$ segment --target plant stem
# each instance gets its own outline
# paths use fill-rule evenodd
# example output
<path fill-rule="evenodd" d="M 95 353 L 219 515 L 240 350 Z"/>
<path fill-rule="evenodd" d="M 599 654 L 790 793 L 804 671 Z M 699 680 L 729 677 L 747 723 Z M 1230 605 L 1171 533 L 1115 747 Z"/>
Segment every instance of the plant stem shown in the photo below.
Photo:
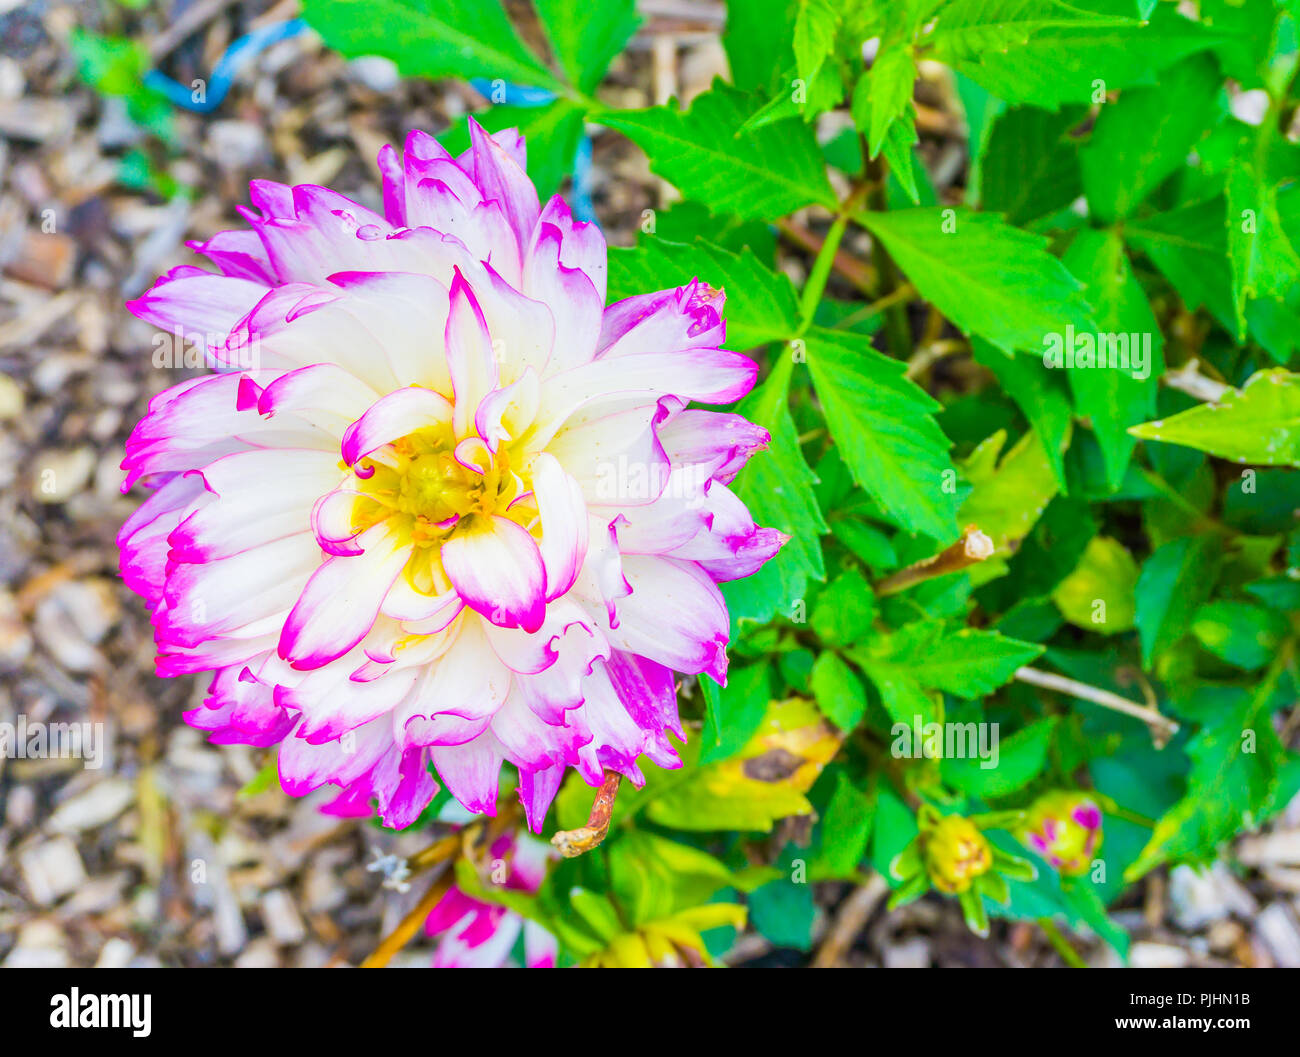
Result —
<path fill-rule="evenodd" d="M 872 296 L 876 284 L 871 270 L 866 264 L 842 250 L 835 253 L 832 262 L 833 269 L 865 295 Z M 787 219 L 776 221 L 776 228 L 792 242 L 816 256 L 821 251 L 825 239 L 793 221 Z"/>
<path fill-rule="evenodd" d="M 992 541 L 974 525 L 967 525 L 959 539 L 939 553 L 896 572 L 877 582 L 872 589 L 877 598 L 900 592 L 927 580 L 958 571 L 985 560 L 992 555 L 994 548 Z"/>
<path fill-rule="evenodd" d="M 1038 918 L 1038 923 L 1049 942 L 1056 951 L 1069 966 L 1075 968 L 1088 968 L 1087 965 L 1050 918 Z"/>
<path fill-rule="evenodd" d="M 1141 719 L 1148 724 L 1157 747 L 1161 747 L 1180 729 L 1177 722 L 1150 708 L 1108 691 L 1062 676 L 1029 667 L 1021 667 L 1013 675 L 1017 680 L 1043 688 L 1057 691 Z"/>
<path fill-rule="evenodd" d="M 840 216 L 832 224 L 818 252 L 800 297 L 800 312 L 801 316 L 800 333 L 804 333 L 812 323 L 818 305 L 823 295 L 841 241 L 847 226 L 848 220 L 846 216 Z"/>
<path fill-rule="evenodd" d="M 596 794 L 587 825 L 573 830 L 557 832 L 550 841 L 565 858 L 572 858 L 593 850 L 602 843 L 609 831 L 614 804 L 621 778 L 617 771 L 607 771 L 602 784 Z"/>
<path fill-rule="evenodd" d="M 904 283 L 891 293 L 849 314 L 836 324 L 837 329 L 846 328 L 882 312 L 896 303 L 906 303 L 916 298 L 916 289 L 909 283 Z"/>
<path fill-rule="evenodd" d="M 912 352 L 912 340 L 905 304 L 891 303 L 885 310 L 885 327 L 889 353 L 899 359 L 908 360 Z M 867 204 L 869 210 L 879 212 L 887 211 L 887 168 L 883 154 L 874 159 L 869 159 L 866 143 L 862 143 L 870 192 Z M 872 253 L 877 265 L 879 284 L 875 294 L 878 300 L 886 298 L 901 285 L 901 275 L 881 240 L 873 234 Z"/>
<path fill-rule="evenodd" d="M 382 968 L 410 941 L 422 926 L 434 907 L 451 887 L 454 881 L 454 873 L 449 867 L 444 874 L 434 881 L 412 910 L 405 915 L 399 924 L 360 965 L 364 968 Z"/>

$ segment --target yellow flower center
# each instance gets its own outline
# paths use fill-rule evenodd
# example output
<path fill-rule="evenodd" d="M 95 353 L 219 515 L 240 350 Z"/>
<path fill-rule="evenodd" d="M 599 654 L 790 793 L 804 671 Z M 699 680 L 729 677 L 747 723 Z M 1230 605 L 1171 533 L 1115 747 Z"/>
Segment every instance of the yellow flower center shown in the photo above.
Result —
<path fill-rule="evenodd" d="M 457 533 L 469 528 L 474 518 L 504 515 L 528 528 L 537 511 L 534 503 L 526 502 L 509 509 L 512 502 L 529 490 L 516 468 L 521 459 L 513 458 L 507 445 L 500 446 L 495 454 L 477 439 L 464 443 L 458 460 L 455 439 L 449 425 L 427 427 L 401 438 L 357 463 L 352 487 L 359 493 L 351 511 L 352 530 L 358 534 L 384 521 L 402 539 L 414 543 L 416 548 L 405 573 L 416 590 L 435 595 L 446 589 L 446 581 L 439 556 L 440 546 Z"/>

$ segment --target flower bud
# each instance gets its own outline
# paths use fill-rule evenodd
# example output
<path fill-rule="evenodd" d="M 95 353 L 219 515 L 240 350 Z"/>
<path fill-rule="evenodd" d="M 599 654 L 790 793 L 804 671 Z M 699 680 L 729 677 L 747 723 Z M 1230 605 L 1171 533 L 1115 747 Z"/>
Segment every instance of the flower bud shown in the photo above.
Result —
<path fill-rule="evenodd" d="M 988 841 L 970 820 L 961 816 L 954 815 L 940 818 L 925 837 L 925 864 L 931 881 L 938 890 L 948 894 L 957 894 L 969 890 L 974 879 L 988 871 L 992 864 L 992 851 Z"/>
<path fill-rule="evenodd" d="M 1032 805 L 1020 836 L 1023 843 L 1040 855 L 1063 875 L 1080 875 L 1087 872 L 1102 840 L 1102 812 L 1095 800 L 1083 793 L 1058 790 L 1043 795 Z"/>

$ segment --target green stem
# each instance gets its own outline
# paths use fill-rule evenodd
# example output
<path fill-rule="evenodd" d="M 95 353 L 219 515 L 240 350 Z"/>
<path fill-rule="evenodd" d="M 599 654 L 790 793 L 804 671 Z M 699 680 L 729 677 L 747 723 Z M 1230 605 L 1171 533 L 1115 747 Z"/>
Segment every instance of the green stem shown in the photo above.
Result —
<path fill-rule="evenodd" d="M 897 301 L 885 302 L 885 329 L 889 353 L 897 359 L 908 360 L 912 352 L 912 341 L 905 303 Z M 878 301 L 888 299 L 902 284 L 902 276 L 880 239 L 873 236 L 872 254 L 876 261 L 879 286 L 875 294 Z M 871 189 L 867 201 L 868 211 L 887 212 L 887 181 L 888 171 L 883 154 L 873 160 L 868 158 L 865 141 L 863 151 L 867 166 L 868 185 Z"/>
<path fill-rule="evenodd" d="M 801 320 L 799 334 L 805 333 L 812 323 L 817 307 L 821 300 L 837 253 L 848 222 L 847 216 L 840 216 L 832 224 L 818 253 L 801 294 L 800 301 Z"/>
<path fill-rule="evenodd" d="M 1075 968 L 1088 968 L 1087 965 L 1050 918 L 1038 918 L 1038 922 L 1050 944 L 1069 966 Z"/>

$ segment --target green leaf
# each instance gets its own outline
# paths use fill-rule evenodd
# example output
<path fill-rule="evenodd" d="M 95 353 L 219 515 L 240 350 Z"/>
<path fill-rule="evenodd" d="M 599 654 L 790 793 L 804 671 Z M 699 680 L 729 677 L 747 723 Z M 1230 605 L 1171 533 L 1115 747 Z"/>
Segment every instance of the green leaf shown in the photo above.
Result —
<path fill-rule="evenodd" d="M 777 947 L 810 951 L 812 944 L 812 931 L 816 909 L 812 886 L 807 883 L 796 883 L 786 877 L 767 883 L 749 894 L 747 901 L 751 923 L 757 932 Z"/>
<path fill-rule="evenodd" d="M 1204 306 L 1226 330 L 1235 331 L 1235 311 L 1231 294 L 1232 277 L 1227 255 L 1227 234 L 1225 222 L 1225 199 L 1218 195 L 1213 198 L 1157 214 L 1127 221 L 1124 227 L 1124 239 L 1130 246 L 1146 254 L 1170 283 L 1190 310 Z"/>
<path fill-rule="evenodd" d="M 990 694 L 1010 680 L 1017 669 L 1032 662 L 1044 651 L 1042 646 L 1005 637 L 995 632 L 965 629 L 953 634 L 937 635 L 937 622 L 929 621 L 908 625 L 895 639 L 901 639 L 901 650 L 893 655 L 893 662 L 914 666 L 916 679 L 924 686 L 940 689 L 962 698 L 973 699 Z"/>
<path fill-rule="evenodd" d="M 727 20 L 722 42 L 727 54 L 733 81 L 737 87 L 748 90 L 775 91 L 778 86 L 777 79 L 788 70 L 798 0 L 746 0 L 727 5 Z M 788 84 L 783 84 L 784 94 L 789 95 Z"/>
<path fill-rule="evenodd" d="M 1067 329 L 1056 334 L 1043 362 L 1054 348 L 1061 348 L 1078 415 L 1088 418 L 1102 450 L 1108 485 L 1114 491 L 1122 481 L 1135 445 L 1127 429 L 1154 412 L 1159 377 L 1163 371 L 1163 339 L 1158 323 L 1124 253 L 1122 241 L 1116 232 L 1086 231 L 1079 234 L 1064 257 L 1067 267 L 1087 285 L 1087 295 L 1097 314 L 1095 331 L 1078 332 Z"/>
<path fill-rule="evenodd" d="M 890 126 L 911 109 L 913 88 L 917 75 L 916 61 L 910 46 L 900 43 L 894 46 L 883 48 L 874 61 L 868 74 L 869 121 L 865 124 L 859 120 L 858 127 L 867 133 L 871 158 L 878 155 L 885 141 L 885 136 Z M 914 131 L 910 142 L 915 142 Z"/>
<path fill-rule="evenodd" d="M 1144 423 L 1128 430 L 1136 437 L 1183 445 L 1239 462 L 1273 466 L 1300 466 L 1300 375 L 1275 368 L 1255 372 L 1241 390 L 1229 390 L 1217 404 L 1203 404 L 1166 419 Z"/>
<path fill-rule="evenodd" d="M 989 694 L 1011 679 L 1017 669 L 1041 655 L 1043 647 L 1007 638 L 997 633 L 967 629 L 947 635 L 941 620 L 921 620 L 905 626 L 900 630 L 850 654 L 874 683 L 892 720 L 909 726 L 937 721 L 939 712 L 931 691 L 941 690 L 969 700 Z"/>
<path fill-rule="evenodd" d="M 652 171 L 674 184 L 684 195 L 707 202 L 714 211 L 749 218 L 777 218 L 812 203 L 834 208 L 837 201 L 828 181 L 823 160 L 812 131 L 797 118 L 784 119 L 747 132 L 739 131 L 755 107 L 753 98 L 717 80 L 709 91 L 699 95 L 686 113 L 673 106 L 627 111 L 602 111 L 600 122 L 631 137 L 647 153 Z"/>
<path fill-rule="evenodd" d="M 558 91 L 564 87 L 523 44 L 507 18 L 499 0 L 303 0 L 303 17 L 328 45 L 348 57 L 377 55 L 392 59 L 406 76 L 500 79 Z"/>
<path fill-rule="evenodd" d="M 1228 244 L 1232 272 L 1234 301 L 1240 334 L 1244 328 L 1246 303 L 1256 298 L 1280 300 L 1293 293 L 1300 276 L 1300 255 L 1288 234 L 1279 210 L 1279 189 L 1276 181 L 1270 180 L 1258 158 L 1245 158 L 1229 169 L 1227 182 Z"/>
<path fill-rule="evenodd" d="M 608 941 L 621 934 L 624 930 L 617 913 L 607 896 L 583 888 L 574 888 L 569 894 L 570 904 L 584 922 L 601 940 Z"/>
<path fill-rule="evenodd" d="M 958 898 L 966 925 L 973 933 L 983 938 L 989 936 L 989 922 L 987 910 L 984 904 L 982 895 L 973 888 L 960 892 Z"/>
<path fill-rule="evenodd" d="M 1096 536 L 1090 541 L 1078 565 L 1056 588 L 1052 597 L 1064 617 L 1075 626 L 1108 635 L 1126 631 L 1134 627 L 1136 616 L 1135 593 L 1139 576 L 1137 565 L 1122 544 L 1110 537 Z"/>
<path fill-rule="evenodd" d="M 1218 541 L 1212 536 L 1176 538 L 1154 552 L 1144 565 L 1136 589 L 1136 619 L 1142 646 L 1142 666 L 1149 671 L 1154 659 L 1181 639 L 1189 630 L 1196 610 L 1209 596 L 1215 581 L 1214 571 L 1217 561 Z"/>
<path fill-rule="evenodd" d="M 830 431 L 856 482 L 871 496 L 891 520 L 908 531 L 946 540 L 955 534 L 956 490 L 945 487 L 945 472 L 952 469 L 947 453 L 949 442 L 931 416 L 939 405 L 903 374 L 903 365 L 871 349 L 870 338 L 813 327 L 806 335 L 808 364 Z"/>
<path fill-rule="evenodd" d="M 851 102 L 851 112 L 856 126 L 868 139 L 868 153 L 873 160 L 883 151 L 892 176 L 913 204 L 919 203 L 920 196 L 913 164 L 913 146 L 918 141 L 912 95 L 917 69 L 914 54 L 910 46 L 898 40 L 883 46 L 869 70 L 861 75 L 855 86 Z"/>
<path fill-rule="evenodd" d="M 1139 26 L 1134 19 L 1081 8 L 1102 6 L 1083 2 L 1072 5 L 1045 0 L 961 0 L 943 11 L 934 34 L 935 55 L 1011 105 L 1030 104 L 1054 110 L 1065 103 L 1096 104 L 1100 93 L 1156 82 L 1159 72 L 1187 56 L 1213 46 L 1220 38 L 1163 5 L 1153 12 L 1148 24 Z"/>
<path fill-rule="evenodd" d="M 833 52 L 841 18 L 840 5 L 836 0 L 799 0 L 793 35 L 793 46 L 799 77 L 809 80 Z"/>
<path fill-rule="evenodd" d="M 1040 362 L 1030 357 L 1006 353 L 977 338 L 972 340 L 973 359 L 991 371 L 1003 389 L 1015 402 L 1032 426 L 1034 435 L 1059 489 L 1066 490 L 1064 457 L 1073 433 L 1073 409 L 1067 382 L 1060 372 L 1044 370 Z M 974 521 L 984 527 L 978 519 L 962 515 L 964 521 Z"/>
<path fill-rule="evenodd" d="M 621 833 L 609 846 L 610 887 L 634 927 L 704 903 L 735 879 L 723 864 L 706 852 L 652 833 L 635 830 Z M 619 926 L 618 934 L 627 930 Z"/>
<path fill-rule="evenodd" d="M 944 782 L 970 795 L 985 799 L 1005 796 L 1027 785 L 1043 771 L 1057 720 L 1055 716 L 1030 724 L 1004 740 L 996 741 L 996 752 L 988 759 L 945 757 L 940 765 Z"/>
<path fill-rule="evenodd" d="M 1045 334 L 1063 331 L 1067 325 L 1088 330 L 1091 316 L 1079 282 L 1046 249 L 1046 239 L 1009 226 L 996 216 L 960 210 L 931 207 L 861 215 L 859 219 L 879 239 L 921 294 L 963 332 L 980 336 L 1007 352 L 1017 349 L 1042 350 Z"/>
<path fill-rule="evenodd" d="M 1202 606 L 1196 612 L 1190 629 L 1203 647 L 1227 663 L 1248 671 L 1264 667 L 1277 654 L 1279 646 L 1289 627 L 1287 617 L 1251 603 L 1221 599 Z"/>
<path fill-rule="evenodd" d="M 720 687 L 710 679 L 701 679 L 699 683 L 705 699 L 705 723 L 701 738 L 700 762 L 704 763 L 728 759 L 743 749 L 760 726 L 772 697 L 769 666 L 765 661 L 729 670 L 726 687 Z"/>
<path fill-rule="evenodd" d="M 826 651 L 819 656 L 814 664 L 811 675 L 811 684 L 813 695 L 821 711 L 841 730 L 847 732 L 853 730 L 865 712 L 867 705 L 865 692 L 858 678 L 848 664 L 832 651 Z"/>
<path fill-rule="evenodd" d="M 767 380 L 736 407 L 736 412 L 767 429 L 772 436 L 768 450 L 753 456 L 734 481 L 733 491 L 746 504 L 757 523 L 779 529 L 791 537 L 779 553 L 752 576 L 721 585 L 735 627 L 744 619 L 765 623 L 780 610 L 789 613 L 793 603 L 806 597 L 809 580 L 825 579 L 825 567 L 819 535 L 828 531 L 813 490 L 817 479 L 804 460 L 789 409 L 788 394 L 793 362 L 789 355 L 780 356 Z"/>
<path fill-rule="evenodd" d="M 987 211 L 1003 214 L 1010 224 L 1022 225 L 1055 212 L 1070 204 L 1082 191 L 1078 147 L 1067 133 L 1080 122 L 1083 113 L 1080 108 L 1065 108 L 1058 113 L 1032 107 L 1022 107 L 1004 112 L 994 123 L 982 156 L 980 171 L 980 206 Z"/>
<path fill-rule="evenodd" d="M 950 64 L 969 59 L 979 59 L 987 54 L 1012 52 L 1052 31 L 1136 26 L 1136 19 L 1111 17 L 1061 0 L 954 0 L 943 7 L 936 27 L 927 40 L 940 60 Z"/>
<path fill-rule="evenodd" d="M 545 29 L 557 59 L 571 81 L 581 91 L 587 94 L 596 88 L 613 58 L 620 52 L 642 22 L 635 12 L 635 0 L 601 0 L 600 4 L 586 0 L 534 0 L 534 5 Z"/>
<path fill-rule="evenodd" d="M 875 797 L 859 790 L 850 779 L 844 770 L 837 770 L 834 775 L 835 785 L 829 802 L 821 813 L 819 849 L 815 858 L 810 864 L 811 879 L 854 877 L 865 854 L 875 817 Z"/>
<path fill-rule="evenodd" d="M 859 571 L 851 569 L 836 576 L 820 594 L 811 613 L 811 625 L 823 641 L 832 645 L 844 646 L 851 645 L 870 633 L 875 615 L 875 600 L 870 586 Z"/>
<path fill-rule="evenodd" d="M 1103 106 L 1088 142 L 1080 152 L 1084 187 L 1091 213 L 1101 221 L 1109 222 L 1129 217 L 1148 195 L 1177 169 L 1186 165 L 1189 153 L 1214 115 L 1212 105 L 1222 85 L 1214 60 L 1201 53 L 1163 72 L 1159 86 L 1130 89 L 1114 104 Z"/>
<path fill-rule="evenodd" d="M 735 254 L 700 239 L 685 244 L 651 236 L 642 236 L 637 246 L 609 250 L 609 298 L 611 302 L 651 290 L 685 286 L 693 277 L 728 293 L 724 312 L 727 330 L 726 348 L 741 350 L 792 337 L 799 325 L 798 299 L 789 278 L 764 266 L 749 248 Z"/>
<path fill-rule="evenodd" d="M 1006 435 L 1000 432 L 987 439 L 972 455 L 966 466 L 966 472 L 974 487 L 960 507 L 961 524 L 974 524 L 990 538 L 995 548 L 993 558 L 971 571 L 980 583 L 1004 571 L 1001 562 L 1017 549 L 1020 543 L 1029 533 L 1059 488 L 1043 445 L 1031 431 L 1023 436 L 1002 458 L 995 469 L 991 464 L 1000 452 Z M 989 457 L 989 467 L 976 469 L 980 454 Z M 993 350 L 990 356 L 1001 357 L 1002 353 Z"/>
<path fill-rule="evenodd" d="M 1287 755 L 1271 724 L 1272 710 L 1279 705 L 1279 665 L 1252 692 L 1234 688 L 1207 688 L 1200 693 L 1212 698 L 1212 707 L 1204 709 L 1211 718 L 1186 747 L 1192 762 L 1184 796 L 1158 822 L 1145 848 L 1124 873 L 1125 880 L 1133 881 L 1165 862 L 1204 860 L 1254 818 L 1261 818 L 1271 809 L 1278 786 L 1280 768 Z"/>

